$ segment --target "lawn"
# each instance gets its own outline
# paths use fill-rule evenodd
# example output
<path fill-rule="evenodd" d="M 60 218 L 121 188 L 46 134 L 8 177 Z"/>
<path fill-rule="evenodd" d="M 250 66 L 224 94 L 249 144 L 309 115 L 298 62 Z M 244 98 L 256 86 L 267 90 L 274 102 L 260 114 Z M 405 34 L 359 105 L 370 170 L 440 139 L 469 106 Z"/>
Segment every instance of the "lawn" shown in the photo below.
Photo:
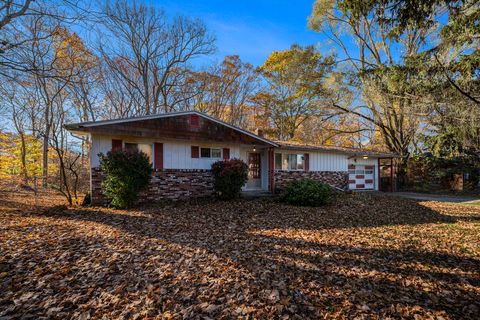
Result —
<path fill-rule="evenodd" d="M 69 208 L 57 205 L 62 199 L 47 193 L 40 198 L 38 210 L 33 205 L 33 195 L 27 192 L 0 192 L 0 317 L 27 318 L 36 319 L 40 317 L 84 319 L 223 318 L 388 318 L 477 318 L 480 313 L 480 207 L 416 201 L 376 195 L 348 195 L 323 208 L 300 208 L 279 204 L 267 199 L 226 202 L 203 201 L 125 211 L 102 208 Z"/>

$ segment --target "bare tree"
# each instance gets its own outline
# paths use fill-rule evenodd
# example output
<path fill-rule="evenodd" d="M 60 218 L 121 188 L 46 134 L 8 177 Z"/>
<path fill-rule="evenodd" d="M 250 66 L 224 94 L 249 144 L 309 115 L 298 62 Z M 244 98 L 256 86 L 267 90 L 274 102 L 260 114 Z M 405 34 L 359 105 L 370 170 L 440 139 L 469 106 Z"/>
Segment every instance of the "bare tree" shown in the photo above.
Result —
<path fill-rule="evenodd" d="M 252 65 L 241 61 L 240 56 L 226 56 L 221 63 L 212 65 L 207 71 L 200 71 L 198 72 L 190 71 L 177 95 L 181 95 L 178 101 L 182 101 L 181 109 L 193 109 L 210 114 L 227 122 L 242 127 L 247 128 L 251 124 L 250 119 L 253 111 L 253 107 L 251 103 L 251 98 L 256 92 L 259 87 L 259 79 L 258 74 Z"/>
<path fill-rule="evenodd" d="M 196 57 L 212 53 L 214 49 L 214 38 L 208 32 L 204 24 L 199 20 L 194 20 L 180 16 L 169 19 L 163 11 L 141 4 L 131 3 L 121 0 L 105 6 L 105 16 L 102 20 L 102 27 L 99 33 L 99 50 L 113 78 L 117 82 L 116 87 L 120 87 L 129 97 L 130 102 L 136 114 L 148 114 L 162 112 L 168 112 L 174 110 L 179 102 L 174 99 L 174 93 L 182 83 L 181 78 L 183 74 L 177 70 L 185 69 L 188 62 Z"/>
<path fill-rule="evenodd" d="M 350 105 L 342 105 L 332 101 L 331 106 L 338 110 L 352 114 L 374 125 L 374 129 L 381 132 L 386 148 L 406 158 L 409 154 L 409 148 L 420 126 L 420 121 L 427 113 L 428 101 L 424 101 L 415 86 L 415 74 L 409 69 L 403 67 L 408 59 L 417 55 L 424 46 L 427 38 L 431 35 L 432 29 L 428 28 L 407 28 L 401 36 L 395 38 L 382 22 L 388 18 L 389 10 L 385 8 L 374 13 L 364 12 L 352 14 L 349 10 L 339 9 L 336 1 L 328 3 L 317 1 L 314 5 L 312 15 L 309 22 L 311 28 L 326 35 L 339 51 L 341 62 L 347 64 L 350 76 L 345 78 L 350 81 L 344 84 L 359 92 L 359 99 Z M 393 52 L 402 52 L 401 57 Z"/>
<path fill-rule="evenodd" d="M 38 34 L 33 36 L 29 30 L 25 28 L 25 20 L 35 20 L 40 21 L 44 19 L 68 24 L 84 19 L 89 15 L 88 2 L 84 1 L 61 0 L 57 1 L 51 0 L 0 0 L 0 76 L 11 78 L 15 78 L 18 72 L 34 73 L 37 71 L 30 65 L 24 64 L 22 60 L 18 58 L 18 51 L 30 46 L 34 42 L 44 40 L 52 35 L 47 34 L 43 34 L 41 38 L 37 38 Z"/>

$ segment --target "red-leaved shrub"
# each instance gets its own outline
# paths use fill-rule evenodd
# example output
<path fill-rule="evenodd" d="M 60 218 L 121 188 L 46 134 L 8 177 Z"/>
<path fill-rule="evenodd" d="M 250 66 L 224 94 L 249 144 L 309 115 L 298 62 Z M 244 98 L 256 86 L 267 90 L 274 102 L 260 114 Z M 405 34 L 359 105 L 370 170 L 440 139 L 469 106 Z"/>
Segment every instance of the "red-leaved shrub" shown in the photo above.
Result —
<path fill-rule="evenodd" d="M 232 199 L 236 197 L 240 194 L 242 186 L 247 182 L 248 176 L 248 167 L 246 163 L 239 159 L 231 159 L 229 160 L 218 161 L 212 164 L 212 170 L 214 177 L 214 187 L 217 196 L 222 199 Z"/>

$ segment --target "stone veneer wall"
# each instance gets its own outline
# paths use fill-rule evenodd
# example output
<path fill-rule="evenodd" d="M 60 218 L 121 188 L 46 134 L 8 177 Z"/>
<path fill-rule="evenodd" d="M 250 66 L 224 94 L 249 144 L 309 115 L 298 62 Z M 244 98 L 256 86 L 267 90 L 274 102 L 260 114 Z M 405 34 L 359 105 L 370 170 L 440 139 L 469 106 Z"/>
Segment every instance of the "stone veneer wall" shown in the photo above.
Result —
<path fill-rule="evenodd" d="M 148 189 L 141 193 L 139 198 L 139 202 L 152 202 L 161 201 L 166 199 L 171 200 L 177 200 L 195 197 L 207 197 L 213 195 L 213 176 L 210 170 L 187 169 L 189 170 L 166 169 L 154 172 Z M 110 201 L 102 194 L 101 184 L 105 176 L 100 168 L 92 168 L 91 176 L 92 190 L 92 204 L 99 205 L 106 205 Z"/>
<path fill-rule="evenodd" d="M 275 170 L 275 189 L 280 190 L 286 186 L 290 181 L 296 180 L 304 178 L 308 178 L 316 180 L 343 189 L 347 189 L 348 185 L 348 172 L 334 171 L 295 171 Z"/>

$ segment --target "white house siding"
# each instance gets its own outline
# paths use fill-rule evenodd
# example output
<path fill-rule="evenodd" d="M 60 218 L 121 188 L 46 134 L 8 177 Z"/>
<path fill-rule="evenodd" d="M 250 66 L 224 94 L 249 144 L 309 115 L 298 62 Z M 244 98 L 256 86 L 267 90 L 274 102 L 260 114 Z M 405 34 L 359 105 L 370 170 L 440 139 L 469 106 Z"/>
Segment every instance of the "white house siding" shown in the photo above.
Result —
<path fill-rule="evenodd" d="M 370 157 L 368 159 L 364 159 L 361 157 L 358 157 L 354 158 L 348 159 L 348 164 L 367 166 L 374 166 L 374 190 L 378 190 L 379 188 L 378 166 L 378 158 Z"/>
<path fill-rule="evenodd" d="M 211 169 L 211 164 L 220 159 L 210 158 L 191 158 L 191 146 L 207 147 L 214 148 L 230 148 L 230 158 L 240 158 L 240 149 L 239 145 L 229 144 L 223 144 L 212 142 L 201 142 L 179 141 L 155 139 L 149 139 L 135 138 L 122 138 L 123 142 L 142 143 L 153 144 L 155 142 L 159 142 L 163 143 L 164 166 L 165 169 Z M 93 136 L 90 155 L 91 167 L 99 167 L 99 153 L 106 153 L 111 150 L 112 144 L 112 140 L 116 137 L 108 136 Z"/>

